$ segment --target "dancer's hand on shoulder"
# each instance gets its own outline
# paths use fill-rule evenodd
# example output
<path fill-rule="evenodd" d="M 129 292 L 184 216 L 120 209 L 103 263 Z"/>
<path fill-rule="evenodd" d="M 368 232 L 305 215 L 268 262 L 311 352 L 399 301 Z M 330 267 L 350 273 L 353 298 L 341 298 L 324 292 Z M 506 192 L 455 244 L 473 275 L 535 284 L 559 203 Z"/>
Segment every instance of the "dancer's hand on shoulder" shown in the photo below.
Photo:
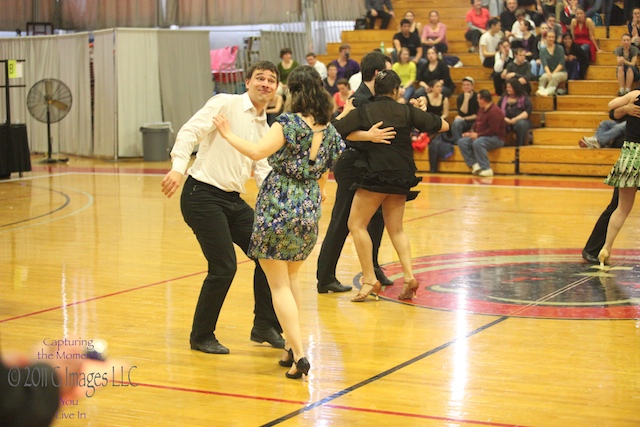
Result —
<path fill-rule="evenodd" d="M 213 122 L 217 129 L 220 133 L 223 138 L 227 138 L 231 132 L 230 122 L 229 121 L 224 114 L 221 113 L 213 118 Z"/>

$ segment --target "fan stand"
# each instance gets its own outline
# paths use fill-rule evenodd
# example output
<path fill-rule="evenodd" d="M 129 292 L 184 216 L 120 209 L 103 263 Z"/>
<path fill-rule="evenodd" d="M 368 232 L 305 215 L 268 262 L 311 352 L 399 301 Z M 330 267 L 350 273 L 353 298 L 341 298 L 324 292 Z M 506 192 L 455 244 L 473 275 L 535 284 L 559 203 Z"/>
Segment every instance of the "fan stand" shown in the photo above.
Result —
<path fill-rule="evenodd" d="M 43 159 L 38 163 L 51 164 L 62 163 L 66 163 L 70 160 L 67 158 L 52 158 L 52 140 L 50 128 L 50 103 L 47 107 L 47 133 L 48 149 L 47 158 Z"/>

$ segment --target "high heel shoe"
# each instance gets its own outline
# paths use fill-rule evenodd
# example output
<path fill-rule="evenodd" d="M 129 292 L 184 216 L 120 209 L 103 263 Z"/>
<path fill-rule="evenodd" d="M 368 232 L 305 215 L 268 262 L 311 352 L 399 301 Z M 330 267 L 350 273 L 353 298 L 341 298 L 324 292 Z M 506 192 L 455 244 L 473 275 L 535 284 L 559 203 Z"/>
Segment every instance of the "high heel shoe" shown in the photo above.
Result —
<path fill-rule="evenodd" d="M 287 360 L 279 360 L 279 365 L 283 367 L 290 367 L 292 366 L 294 362 L 294 358 L 292 349 L 291 348 L 287 350 L 288 358 Z"/>
<path fill-rule="evenodd" d="M 405 300 L 410 300 L 414 298 L 417 294 L 417 290 L 419 285 L 415 278 L 408 282 L 404 282 L 403 290 L 398 297 L 398 299 Z"/>
<path fill-rule="evenodd" d="M 296 372 L 292 374 L 288 372 L 285 373 L 285 376 L 290 379 L 298 379 L 304 376 L 304 377 L 308 376 L 308 373 L 310 369 L 310 364 L 307 359 L 304 357 L 295 362 L 296 368 Z"/>
<path fill-rule="evenodd" d="M 609 251 L 603 248 L 601 250 L 598 255 L 598 259 L 600 262 L 600 268 L 605 268 L 605 265 L 609 265 L 610 261 L 610 256 Z"/>
<path fill-rule="evenodd" d="M 359 292 L 355 297 L 350 300 L 353 302 L 364 302 L 369 295 L 374 296 L 376 300 L 379 300 L 378 295 L 382 287 L 380 281 L 376 281 L 374 284 L 364 283 L 362 285 Z M 370 287 L 369 291 L 364 291 L 365 287 Z"/>

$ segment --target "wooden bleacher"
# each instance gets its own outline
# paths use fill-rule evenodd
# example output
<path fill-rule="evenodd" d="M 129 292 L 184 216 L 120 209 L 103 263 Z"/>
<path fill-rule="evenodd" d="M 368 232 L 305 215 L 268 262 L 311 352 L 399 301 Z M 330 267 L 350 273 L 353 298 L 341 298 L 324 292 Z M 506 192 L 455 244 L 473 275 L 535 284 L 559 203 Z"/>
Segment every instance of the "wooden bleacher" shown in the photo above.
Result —
<path fill-rule="evenodd" d="M 596 62 L 590 66 L 585 81 L 571 81 L 567 83 L 568 95 L 554 97 L 539 97 L 532 95 L 533 109 L 532 118 L 532 144 L 524 147 L 506 146 L 490 153 L 492 168 L 496 174 L 534 174 L 590 176 L 606 176 L 618 157 L 619 149 L 586 149 L 578 147 L 578 141 L 584 136 L 592 136 L 600 122 L 608 118 L 607 103 L 616 96 L 618 86 L 615 76 L 615 57 L 612 52 L 620 43 L 621 35 L 626 32 L 626 27 L 610 27 L 609 39 L 605 27 L 596 27 L 596 37 L 603 52 L 598 54 Z M 475 90 L 487 89 L 494 92 L 493 84 L 490 78 L 491 70 L 481 66 L 478 53 L 468 53 L 469 44 L 464 37 L 466 29 L 465 16 L 470 7 L 468 2 L 445 2 L 430 0 L 393 0 L 396 16 L 391 21 L 388 29 L 343 31 L 341 43 L 327 43 L 327 54 L 318 56 L 319 60 L 328 63 L 338 56 L 339 46 L 347 42 L 351 47 L 351 57 L 358 62 L 367 53 L 380 47 L 382 41 L 388 49 L 392 47 L 392 40 L 405 11 L 410 10 L 414 12 L 417 21 L 427 25 L 429 11 L 438 10 L 440 20 L 447 25 L 447 36 L 449 44 L 449 54 L 458 56 L 465 66 L 458 68 L 450 68 L 451 76 L 458 89 L 449 100 L 451 109 L 455 109 L 457 95 L 460 91 L 460 81 L 465 75 L 475 78 Z M 440 172 L 469 173 L 457 146 L 452 157 L 440 163 Z M 415 153 L 416 164 L 419 170 L 425 172 L 429 171 L 428 152 Z M 537 82 L 532 82 L 532 94 L 537 90 Z M 451 111 L 450 118 L 455 117 L 455 111 Z"/>

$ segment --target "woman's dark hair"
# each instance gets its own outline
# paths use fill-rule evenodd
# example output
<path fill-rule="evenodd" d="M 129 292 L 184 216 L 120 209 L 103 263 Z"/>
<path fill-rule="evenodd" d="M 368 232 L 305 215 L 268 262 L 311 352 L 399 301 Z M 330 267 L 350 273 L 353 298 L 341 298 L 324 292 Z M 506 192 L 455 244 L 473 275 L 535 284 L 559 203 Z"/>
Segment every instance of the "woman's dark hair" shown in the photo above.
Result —
<path fill-rule="evenodd" d="M 336 81 L 336 86 L 341 84 L 346 86 L 350 89 L 349 81 L 345 78 L 341 78 Z"/>
<path fill-rule="evenodd" d="M 434 79 L 430 80 L 427 84 L 428 86 L 432 88 L 436 86 L 435 85 L 439 82 L 439 79 Z"/>
<path fill-rule="evenodd" d="M 325 125 L 331 121 L 333 110 L 333 99 L 323 86 L 321 78 L 319 74 L 315 68 L 307 65 L 303 65 L 294 69 L 289 75 L 287 81 L 287 86 L 290 92 L 290 98 L 289 111 L 295 113 L 299 113 L 305 116 L 313 116 L 316 125 Z"/>
<path fill-rule="evenodd" d="M 508 79 L 507 84 L 511 85 L 512 88 L 516 97 L 520 97 L 525 95 L 525 91 L 524 88 L 517 78 L 513 77 L 515 78 Z"/>
<path fill-rule="evenodd" d="M 282 58 L 286 53 L 292 54 L 292 50 L 289 48 L 282 48 L 280 51 L 280 58 Z"/>
<path fill-rule="evenodd" d="M 401 84 L 401 80 L 395 71 L 391 70 L 381 70 L 376 76 L 374 85 L 374 89 L 376 96 L 383 96 L 392 94 L 394 90 L 399 88 Z"/>

